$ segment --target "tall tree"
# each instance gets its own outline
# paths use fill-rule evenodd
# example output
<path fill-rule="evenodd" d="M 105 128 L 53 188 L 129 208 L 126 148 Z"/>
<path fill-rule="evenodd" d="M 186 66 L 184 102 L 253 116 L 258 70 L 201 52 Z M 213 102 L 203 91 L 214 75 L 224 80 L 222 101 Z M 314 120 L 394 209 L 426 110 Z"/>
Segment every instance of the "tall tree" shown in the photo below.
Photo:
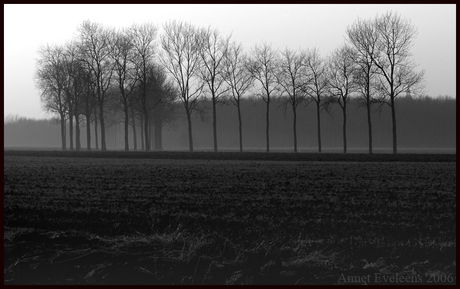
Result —
<path fill-rule="evenodd" d="M 161 62 L 171 75 L 179 88 L 180 99 L 184 106 L 188 124 L 189 146 L 189 150 L 193 152 L 193 143 L 192 130 L 191 115 L 197 108 L 199 98 L 204 85 L 200 78 L 200 49 L 198 31 L 192 24 L 188 23 L 174 21 L 170 21 L 164 25 L 164 33 L 161 37 L 161 42 L 163 50 L 163 55 Z"/>
<path fill-rule="evenodd" d="M 278 55 L 275 50 L 272 49 L 271 45 L 265 43 L 261 46 L 256 45 L 253 49 L 251 57 L 247 67 L 252 75 L 261 85 L 261 91 L 260 96 L 266 104 L 266 152 L 270 152 L 269 130 L 269 111 L 270 105 L 274 92 L 278 90 L 279 86 L 276 77 L 276 71 L 278 64 Z"/>
<path fill-rule="evenodd" d="M 143 119 L 144 121 L 145 147 L 146 152 L 150 150 L 149 121 L 148 113 L 151 108 L 148 107 L 147 100 L 147 77 L 150 68 L 153 64 L 154 57 L 156 52 L 155 45 L 156 45 L 155 40 L 157 36 L 157 27 L 151 23 L 145 23 L 141 25 L 135 24 L 131 26 L 129 34 L 133 44 L 135 53 L 134 62 L 137 68 L 138 76 L 141 89 L 141 95 L 140 102 L 142 107 Z"/>
<path fill-rule="evenodd" d="M 69 128 L 70 150 L 73 150 L 73 139 L 74 117 L 75 119 L 75 148 L 78 152 L 81 148 L 80 137 L 80 110 L 81 108 L 84 90 L 82 79 L 84 72 L 83 64 L 80 59 L 78 44 L 73 41 L 67 43 L 65 47 L 64 58 L 65 67 L 64 74 L 66 79 L 64 89 L 69 108 L 68 112 L 69 118 Z"/>
<path fill-rule="evenodd" d="M 78 29 L 80 40 L 81 58 L 87 65 L 91 72 L 94 76 L 96 84 L 97 99 L 99 110 L 99 117 L 101 133 L 101 150 L 106 151 L 105 129 L 104 116 L 104 104 L 106 97 L 106 92 L 110 85 L 113 73 L 113 63 L 110 58 L 110 31 L 99 24 L 88 21 L 84 21 Z"/>
<path fill-rule="evenodd" d="M 417 91 L 423 87 L 423 83 L 424 71 L 419 72 L 415 72 L 416 64 L 410 59 L 411 55 L 410 50 L 417 33 L 416 28 L 411 24 L 409 20 L 401 18 L 397 13 L 390 11 L 381 16 L 376 17 L 374 23 L 377 36 L 376 48 L 372 57 L 373 62 L 378 67 L 379 81 L 378 89 L 386 98 L 385 103 L 389 105 L 391 109 L 392 121 L 393 145 L 393 154 L 397 154 L 397 140 L 396 119 L 395 98 L 401 94 L 406 93 L 410 90 L 412 93 Z"/>
<path fill-rule="evenodd" d="M 125 151 L 129 151 L 129 109 L 130 101 L 139 78 L 137 77 L 138 71 L 137 67 L 133 61 L 134 59 L 134 46 L 127 30 L 125 29 L 114 32 L 111 38 L 111 56 L 114 60 L 116 73 L 115 78 L 120 94 L 119 101 L 124 114 L 124 147 Z"/>
<path fill-rule="evenodd" d="M 301 89 L 304 84 L 308 82 L 307 72 L 305 62 L 307 54 L 303 51 L 298 53 L 286 48 L 281 54 L 281 59 L 278 73 L 277 74 L 277 80 L 282 89 L 287 95 L 287 100 L 284 105 L 290 104 L 293 112 L 293 126 L 294 148 L 294 152 L 298 152 L 297 143 L 297 108 L 305 99 L 304 94 Z"/>
<path fill-rule="evenodd" d="M 354 61 L 355 57 L 354 56 L 355 51 L 353 51 L 350 46 L 345 45 L 333 51 L 329 63 L 328 75 L 330 95 L 334 102 L 338 103 L 342 111 L 343 117 L 343 143 L 344 153 L 347 153 L 347 136 L 346 132 L 347 116 L 347 103 L 349 102 L 350 96 L 356 89 L 356 84 L 354 78 L 356 75 L 356 65 Z"/>
<path fill-rule="evenodd" d="M 80 124 L 83 120 L 79 117 L 84 114 L 85 106 L 85 94 L 91 94 L 92 92 L 88 91 L 88 73 L 80 61 L 74 61 L 73 88 L 73 109 L 75 121 L 75 147 L 77 151 L 81 150 L 81 135 Z"/>
<path fill-rule="evenodd" d="M 211 95 L 212 108 L 213 112 L 213 129 L 214 151 L 218 152 L 217 137 L 217 118 L 216 107 L 218 102 L 222 100 L 221 96 L 230 89 L 226 84 L 226 82 L 223 76 L 224 70 L 224 60 L 228 50 L 230 37 L 224 39 L 220 37 L 219 33 L 217 29 L 212 30 L 208 27 L 207 29 L 203 29 L 199 32 L 200 46 L 201 46 L 200 55 L 202 60 L 201 64 L 201 73 L 203 81 L 205 82 Z"/>
<path fill-rule="evenodd" d="M 153 67 L 149 71 L 147 82 L 148 92 L 148 99 L 149 107 L 154 107 L 151 111 L 152 116 L 148 117 L 151 121 L 150 129 L 153 141 L 154 139 L 154 144 L 155 150 L 159 151 L 163 149 L 162 139 L 163 133 L 163 127 L 175 119 L 176 104 L 178 99 L 178 93 L 173 84 L 174 83 L 168 81 L 166 72 L 164 68 L 158 65 Z"/>
<path fill-rule="evenodd" d="M 254 79 L 249 71 L 246 66 L 248 59 L 247 55 L 243 53 L 243 48 L 241 44 L 237 44 L 234 42 L 229 45 L 228 53 L 226 55 L 224 65 L 225 63 L 225 68 L 224 77 L 231 89 L 232 95 L 231 102 L 237 107 L 239 128 L 239 144 L 240 152 L 244 151 L 243 150 L 242 126 L 241 107 L 241 100 L 244 94 L 253 84 Z"/>
<path fill-rule="evenodd" d="M 91 152 L 91 126 L 90 126 L 92 119 L 93 110 L 95 110 L 96 102 L 96 86 L 95 81 L 91 73 L 88 68 L 83 65 L 79 66 L 80 75 L 80 79 L 84 87 L 84 91 L 82 95 L 82 113 L 85 117 L 86 127 L 86 132 L 87 150 Z"/>
<path fill-rule="evenodd" d="M 358 19 L 355 23 L 348 27 L 346 32 L 348 37 L 348 42 L 352 44 L 356 52 L 354 61 L 357 65 L 355 81 L 356 81 L 358 92 L 358 102 L 360 106 L 364 106 L 367 111 L 368 135 L 368 140 L 369 154 L 373 153 L 372 133 L 371 110 L 371 106 L 379 100 L 375 90 L 376 84 L 376 66 L 373 64 L 372 57 L 376 48 L 377 38 L 374 25 L 370 20 L 368 21 Z"/>
<path fill-rule="evenodd" d="M 51 46 L 47 45 L 40 48 L 38 52 L 39 54 L 39 58 L 37 62 L 37 68 L 35 76 L 36 86 L 42 91 L 41 100 L 43 107 L 47 112 L 56 113 L 60 116 L 62 150 L 66 150 L 66 115 L 68 111 L 68 103 L 66 99 L 64 90 L 66 79 L 64 53 L 64 47 L 60 46 Z"/>
<path fill-rule="evenodd" d="M 310 76 L 309 80 L 305 83 L 302 89 L 310 98 L 316 104 L 317 122 L 317 129 L 318 151 L 320 153 L 322 152 L 321 141 L 321 130 L 320 113 L 322 109 L 327 109 L 328 102 L 324 100 L 328 99 L 327 98 L 328 82 L 326 74 L 326 61 L 320 55 L 317 48 L 308 51 L 308 55 L 306 59 L 306 64 L 308 73 Z"/>

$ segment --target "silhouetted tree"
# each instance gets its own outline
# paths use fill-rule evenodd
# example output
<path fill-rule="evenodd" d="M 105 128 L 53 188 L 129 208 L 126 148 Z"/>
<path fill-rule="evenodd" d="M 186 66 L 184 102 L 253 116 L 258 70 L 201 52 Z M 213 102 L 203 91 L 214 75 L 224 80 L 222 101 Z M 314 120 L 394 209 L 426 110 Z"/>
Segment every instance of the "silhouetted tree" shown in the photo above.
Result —
<path fill-rule="evenodd" d="M 99 24 L 86 21 L 81 24 L 78 30 L 80 39 L 81 59 L 86 62 L 88 68 L 94 76 L 96 84 L 97 99 L 99 110 L 99 117 L 101 132 L 101 150 L 106 151 L 105 129 L 104 116 L 104 104 L 106 97 L 106 92 L 109 87 L 112 78 L 114 65 L 110 58 L 110 31 Z M 97 135 L 96 137 L 96 145 L 97 143 Z"/>
<path fill-rule="evenodd" d="M 255 79 L 262 85 L 260 96 L 266 104 L 266 152 L 270 152 L 269 130 L 269 109 L 271 100 L 274 92 L 278 90 L 279 86 L 276 77 L 276 70 L 278 66 L 278 56 L 275 50 L 272 49 L 271 45 L 265 43 L 261 46 L 256 45 L 253 49 L 248 63 L 247 68 Z"/>
<path fill-rule="evenodd" d="M 401 16 L 393 12 L 388 12 L 383 15 L 376 18 L 374 23 L 377 36 L 376 44 L 376 48 L 372 56 L 372 60 L 378 69 L 379 81 L 378 89 L 386 98 L 385 103 L 389 105 L 391 109 L 393 140 L 393 154 L 397 154 L 396 112 L 395 107 L 395 98 L 408 91 L 416 92 L 423 87 L 423 82 L 424 71 L 419 72 L 415 72 L 416 65 L 410 58 L 411 55 L 410 50 L 412 43 L 416 36 L 416 28 L 411 24 L 409 20 L 401 18 Z"/>
<path fill-rule="evenodd" d="M 131 38 L 134 48 L 134 62 L 137 69 L 138 77 L 141 90 L 140 98 L 140 102 L 142 109 L 144 123 L 145 145 L 145 150 L 150 151 L 149 122 L 149 110 L 147 102 L 147 77 L 150 68 L 153 64 L 153 58 L 156 52 L 155 47 L 155 40 L 157 36 L 157 27 L 153 24 L 147 23 L 140 25 L 133 24 L 129 31 L 129 37 Z"/>
<path fill-rule="evenodd" d="M 224 70 L 224 60 L 228 50 L 230 37 L 224 39 L 220 37 L 217 29 L 212 30 L 209 28 L 203 29 L 199 32 L 201 63 L 201 73 L 203 81 L 205 82 L 211 95 L 212 108 L 213 112 L 213 130 L 214 150 L 216 153 L 218 149 L 217 142 L 217 119 L 216 106 L 222 99 L 222 95 L 230 89 L 227 85 L 223 76 Z"/>
<path fill-rule="evenodd" d="M 111 51 L 110 55 L 114 61 L 115 65 L 114 69 L 116 73 L 115 77 L 115 81 L 118 87 L 119 93 L 119 101 L 121 105 L 121 108 L 124 114 L 124 147 L 125 151 L 129 151 L 129 107 L 130 101 L 139 78 L 138 77 L 138 68 L 133 61 L 134 59 L 134 46 L 131 38 L 127 30 L 125 29 L 114 32 L 111 38 Z"/>
<path fill-rule="evenodd" d="M 321 153 L 321 132 L 320 111 L 327 108 L 328 103 L 324 101 L 327 97 L 328 82 L 326 74 L 326 63 L 324 59 L 320 56 L 318 49 L 315 49 L 308 51 L 308 55 L 306 58 L 306 63 L 308 74 L 310 75 L 310 79 L 304 85 L 302 89 L 310 98 L 316 104 L 317 120 L 317 128 L 318 148 L 318 152 Z"/>
<path fill-rule="evenodd" d="M 38 52 L 39 54 L 39 58 L 37 62 L 37 68 L 35 76 L 36 86 L 42 91 L 41 98 L 42 107 L 48 112 L 57 113 L 60 117 L 62 150 L 66 150 L 66 115 L 68 111 L 68 103 L 66 99 L 64 90 L 66 78 L 64 59 L 64 48 L 61 46 L 51 46 L 47 45 L 40 48 Z"/>
<path fill-rule="evenodd" d="M 228 51 L 224 60 L 224 69 L 225 67 L 224 77 L 231 89 L 232 95 L 231 102 L 237 107 L 239 128 L 239 144 L 240 152 L 244 151 L 243 150 L 242 128 L 241 105 L 241 100 L 244 94 L 253 84 L 254 79 L 249 71 L 246 66 L 248 59 L 247 55 L 243 53 L 243 49 L 241 44 L 237 44 L 234 42 L 229 45 Z"/>
<path fill-rule="evenodd" d="M 330 96 L 334 102 L 338 103 L 343 113 L 343 143 L 344 153 L 347 153 L 347 136 L 346 132 L 347 116 L 347 103 L 349 102 L 350 96 L 356 89 L 356 84 L 354 78 L 356 75 L 356 65 L 354 61 L 355 58 L 353 54 L 355 53 L 350 46 L 344 45 L 334 51 L 333 50 L 329 63 L 328 75 Z"/>
<path fill-rule="evenodd" d="M 164 54 L 161 59 L 162 63 L 171 75 L 179 88 L 180 98 L 185 110 L 188 124 L 189 146 L 189 150 L 193 151 L 192 125 L 191 120 L 191 114 L 197 107 L 199 97 L 203 88 L 204 83 L 199 80 L 200 72 L 200 48 L 197 28 L 189 23 L 170 21 L 164 25 L 164 33 L 161 38 L 161 42 Z"/>
<path fill-rule="evenodd" d="M 90 151 L 91 149 L 91 127 L 90 125 L 93 119 L 92 115 L 95 110 L 96 102 L 96 86 L 94 77 L 90 71 L 86 66 L 84 62 L 81 62 L 82 65 L 79 66 L 79 78 L 83 87 L 82 100 L 81 98 L 82 104 L 82 113 L 85 117 L 86 127 L 86 132 L 87 150 Z"/>
<path fill-rule="evenodd" d="M 162 139 L 162 130 L 165 125 L 173 121 L 176 116 L 175 112 L 178 99 L 178 93 L 171 82 L 168 82 L 167 75 L 163 67 L 157 65 L 150 68 L 147 79 L 147 100 L 151 115 L 149 118 L 152 124 L 150 127 L 151 135 L 153 135 L 154 143 L 155 150 L 163 150 Z"/>
<path fill-rule="evenodd" d="M 287 100 L 283 103 L 287 106 L 288 102 L 291 106 L 293 114 L 293 126 L 294 148 L 294 152 L 298 152 L 297 145 L 297 108 L 305 99 L 304 94 L 301 89 L 304 84 L 308 82 L 308 80 L 305 62 L 307 56 L 304 51 L 298 53 L 286 48 L 281 54 L 281 59 L 278 73 L 277 74 L 277 80 L 282 89 L 287 95 Z"/>
<path fill-rule="evenodd" d="M 75 148 L 78 152 L 81 148 L 80 135 L 80 116 L 82 107 L 83 95 L 85 92 L 84 75 L 86 72 L 80 59 L 78 44 L 75 42 L 70 42 L 66 44 L 64 55 L 65 65 L 64 73 L 66 78 L 64 89 L 69 108 L 68 112 L 69 118 L 69 130 L 70 150 L 73 150 L 73 130 L 74 124 L 73 120 L 75 117 Z"/>
<path fill-rule="evenodd" d="M 75 62 L 74 79 L 73 85 L 74 87 L 74 96 L 75 94 L 73 105 L 74 103 L 74 109 L 76 140 L 76 149 L 77 151 L 81 150 L 81 135 L 80 124 L 84 121 L 80 117 L 80 115 L 84 115 L 85 107 L 85 98 L 86 98 L 85 94 L 93 94 L 89 89 L 88 78 L 89 74 L 87 70 L 83 66 L 81 62 Z"/>
<path fill-rule="evenodd" d="M 357 85 L 358 95 L 357 99 L 359 104 L 366 107 L 367 113 L 369 148 L 369 154 L 372 154 L 372 147 L 373 149 L 372 137 L 371 106 L 378 101 L 378 96 L 376 92 L 376 83 L 377 79 L 376 74 L 376 66 L 373 64 L 372 57 L 376 48 L 377 38 L 375 27 L 371 21 L 365 21 L 358 19 L 355 23 L 347 28 L 347 34 L 349 43 L 351 43 L 356 51 L 354 62 L 357 64 L 356 75 L 355 80 Z"/>

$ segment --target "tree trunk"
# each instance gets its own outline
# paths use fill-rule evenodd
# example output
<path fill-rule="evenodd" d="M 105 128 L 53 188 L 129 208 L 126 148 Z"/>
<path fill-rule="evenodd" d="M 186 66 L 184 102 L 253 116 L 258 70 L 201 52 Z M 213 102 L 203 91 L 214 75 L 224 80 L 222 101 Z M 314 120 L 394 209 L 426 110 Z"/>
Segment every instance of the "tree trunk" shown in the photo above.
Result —
<path fill-rule="evenodd" d="M 158 137 L 157 135 L 159 150 L 161 151 L 163 150 L 162 139 L 162 131 L 163 125 L 160 121 L 160 124 L 158 130 Z"/>
<path fill-rule="evenodd" d="M 98 131 L 97 127 L 98 129 L 97 118 L 97 114 L 95 111 L 95 123 L 94 121 L 95 129 L 95 140 L 96 150 L 99 150 L 98 141 Z"/>
<path fill-rule="evenodd" d="M 90 124 L 90 116 L 88 113 L 86 116 L 85 114 L 86 120 L 86 127 L 87 143 L 87 150 L 90 151 L 91 151 L 91 141 Z"/>
<path fill-rule="evenodd" d="M 266 152 L 268 153 L 270 151 L 269 146 L 269 107 L 270 101 L 268 97 L 266 104 L 267 104 L 266 113 Z"/>
<path fill-rule="evenodd" d="M 393 141 L 393 154 L 397 154 L 397 140 L 396 123 L 396 119 L 395 106 L 395 102 L 394 97 L 391 97 L 391 104 L 392 122 Z"/>
<path fill-rule="evenodd" d="M 237 110 L 238 108 L 238 113 L 239 129 L 239 140 L 240 152 L 243 152 L 243 148 L 242 131 L 242 125 L 241 110 L 239 101 L 238 100 Z"/>
<path fill-rule="evenodd" d="M 136 129 L 135 118 L 134 111 L 132 108 L 132 122 L 133 134 L 134 150 L 137 150 L 137 138 Z"/>
<path fill-rule="evenodd" d="M 294 141 L 294 152 L 297 153 L 298 151 L 297 144 L 297 140 L 296 123 L 296 109 L 294 105 L 292 106 L 293 112 L 293 125 Z"/>
<path fill-rule="evenodd" d="M 322 152 L 321 147 L 321 139 L 320 122 L 320 103 L 318 102 L 316 103 L 317 107 L 317 129 L 318 147 L 318 152 L 320 153 Z"/>
<path fill-rule="evenodd" d="M 101 151 L 106 151 L 106 144 L 105 129 L 105 125 L 103 113 L 103 103 L 100 103 L 100 120 L 101 138 Z"/>
<path fill-rule="evenodd" d="M 144 122 L 145 144 L 145 149 L 146 151 L 150 151 L 150 144 L 149 127 L 149 123 L 147 112 L 147 110 L 144 110 Z"/>
<path fill-rule="evenodd" d="M 77 110 L 75 113 L 75 121 L 76 139 L 76 150 L 78 151 L 82 150 L 81 149 L 80 135 L 79 114 Z"/>
<path fill-rule="evenodd" d="M 193 152 L 193 145 L 192 128 L 191 117 L 191 113 L 188 108 L 189 107 L 186 107 L 186 111 L 187 117 L 188 126 L 189 144 L 189 151 L 192 152 Z"/>
<path fill-rule="evenodd" d="M 125 116 L 124 131 L 124 137 L 125 151 L 129 151 L 129 120 L 128 105 L 126 101 L 125 100 L 124 107 Z"/>
<path fill-rule="evenodd" d="M 369 154 L 372 154 L 372 133 L 371 116 L 371 107 L 370 102 L 368 97 L 366 105 L 367 107 L 367 115 L 368 125 L 369 143 Z"/>
<path fill-rule="evenodd" d="M 140 117 L 140 122 L 141 128 L 140 128 L 141 144 L 141 150 L 144 150 L 144 144 L 145 146 L 144 139 L 144 124 L 142 114 Z"/>
<path fill-rule="evenodd" d="M 152 123 L 149 123 L 149 145 L 150 149 L 154 148 L 156 140 L 154 133 L 155 129 L 153 124 L 152 126 Z"/>
<path fill-rule="evenodd" d="M 216 152 L 218 151 L 217 142 L 217 128 L 216 111 L 216 100 L 214 96 L 213 96 L 212 100 L 213 112 L 213 129 L 214 147 L 214 152 Z"/>
<path fill-rule="evenodd" d="M 74 150 L 73 141 L 73 113 L 71 112 L 69 112 L 69 142 L 70 140 L 69 148 L 72 152 Z"/>
<path fill-rule="evenodd" d="M 158 133 L 158 124 L 157 119 L 158 118 L 154 117 L 154 123 L 153 127 L 154 131 L 154 150 L 157 151 L 159 150 Z"/>
<path fill-rule="evenodd" d="M 65 114 L 60 113 L 61 121 L 61 134 L 62 150 L 66 151 L 66 125 Z"/>
<path fill-rule="evenodd" d="M 346 102 L 344 102 L 344 105 L 342 109 L 343 111 L 343 138 L 344 152 L 346 155 L 347 151 L 347 146 L 346 129 Z"/>

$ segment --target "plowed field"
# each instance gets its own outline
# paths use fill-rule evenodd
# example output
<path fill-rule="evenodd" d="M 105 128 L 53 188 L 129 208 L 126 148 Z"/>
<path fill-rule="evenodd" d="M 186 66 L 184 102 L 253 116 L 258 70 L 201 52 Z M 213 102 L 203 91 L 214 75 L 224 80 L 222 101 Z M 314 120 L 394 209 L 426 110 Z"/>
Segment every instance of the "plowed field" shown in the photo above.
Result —
<path fill-rule="evenodd" d="M 5 284 L 362 284 L 456 284 L 456 169 L 455 156 L 373 156 L 359 155 L 335 156 L 312 154 L 271 154 L 259 154 L 259 160 L 252 154 L 223 153 L 217 154 L 163 153 L 150 154 L 150 159 L 141 154 L 117 152 L 112 153 L 4 152 L 4 248 Z"/>

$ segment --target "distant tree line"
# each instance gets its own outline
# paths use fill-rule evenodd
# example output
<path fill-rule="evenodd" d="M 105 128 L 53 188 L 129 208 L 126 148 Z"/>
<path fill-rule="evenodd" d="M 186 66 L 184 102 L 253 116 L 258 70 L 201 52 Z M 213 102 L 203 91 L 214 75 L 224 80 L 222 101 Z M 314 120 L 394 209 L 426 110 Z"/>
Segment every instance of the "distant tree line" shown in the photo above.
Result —
<path fill-rule="evenodd" d="M 409 97 L 404 96 L 396 99 L 398 110 L 398 152 L 421 151 L 425 149 L 432 151 L 441 148 L 445 148 L 455 152 L 456 140 L 456 98 L 444 96 L 431 97 L 427 96 Z M 4 128 L 4 145 L 6 149 L 15 146 L 55 149 L 61 147 L 60 127 L 59 118 L 49 119 L 29 119 L 17 116 L 6 116 Z M 241 119 L 245 126 L 242 133 L 245 151 L 266 151 L 265 128 L 266 104 L 262 99 L 251 95 L 240 101 Z M 293 113 L 283 98 L 274 98 L 270 108 L 271 151 L 292 151 L 293 130 L 292 129 Z M 355 98 L 348 103 L 347 138 L 349 152 L 368 152 L 368 146 L 367 124 L 367 112 Z M 239 151 L 239 123 L 237 118 L 238 108 L 233 105 L 218 106 L 217 120 L 220 125 L 218 143 L 219 151 Z M 316 106 L 312 105 L 306 106 L 302 105 L 297 109 L 298 152 L 317 152 Z M 322 131 L 323 152 L 343 152 L 342 113 L 340 106 L 335 105 L 322 115 Z M 374 153 L 392 152 L 392 137 L 391 110 L 376 105 L 372 111 Z M 213 150 L 213 141 L 211 99 L 202 102 L 204 113 L 193 115 L 192 120 L 195 150 Z M 176 118 L 163 128 L 162 142 L 164 150 L 189 150 L 187 121 L 184 113 L 179 113 Z M 107 115 L 106 142 L 108 150 L 124 150 L 124 122 L 115 115 Z M 129 147 L 134 148 L 133 130 L 129 126 Z M 95 145 L 95 132 L 91 123 L 91 142 Z M 82 133 L 81 140 L 82 144 L 86 144 L 86 134 Z M 137 143 L 141 144 L 141 135 L 137 133 Z M 86 129 L 84 121 L 80 127 L 83 133 Z M 152 150 L 155 145 L 154 137 L 151 141 Z M 150 134 L 154 135 L 154 129 L 152 125 Z M 66 134 L 67 144 L 71 138 Z M 68 121 L 65 130 L 69 131 Z"/>
<path fill-rule="evenodd" d="M 163 150 L 163 127 L 182 115 L 186 118 L 189 150 L 194 151 L 192 117 L 195 113 L 205 119 L 211 109 L 214 152 L 218 150 L 217 106 L 233 104 L 237 110 L 239 145 L 239 150 L 243 152 L 243 120 L 241 103 L 250 96 L 254 96 L 265 103 L 265 135 L 266 151 L 270 152 L 270 106 L 275 100 L 292 110 L 293 150 L 298 151 L 297 121 L 299 108 L 314 104 L 316 112 L 317 138 L 318 153 L 322 151 L 321 134 L 321 112 L 330 110 L 337 105 L 342 113 L 343 152 L 347 153 L 347 118 L 349 103 L 353 101 L 366 109 L 369 154 L 373 147 L 372 116 L 376 107 L 387 105 L 391 109 L 393 154 L 397 154 L 396 111 L 396 98 L 402 95 L 416 95 L 422 92 L 424 71 L 416 72 L 416 66 L 411 58 L 410 49 L 417 32 L 407 19 L 401 18 L 397 13 L 388 12 L 373 19 L 356 21 L 346 29 L 347 38 L 344 44 L 327 57 L 322 57 L 317 49 L 294 51 L 287 48 L 281 51 L 273 49 L 270 44 L 255 45 L 249 53 L 244 53 L 242 45 L 230 40 L 231 36 L 223 37 L 217 29 L 196 27 L 192 24 L 178 21 L 170 21 L 164 25 L 160 36 L 156 25 L 150 23 L 117 29 L 86 21 L 78 27 L 76 37 L 64 45 L 44 46 L 40 48 L 35 78 L 37 86 L 41 91 L 41 102 L 45 110 L 58 116 L 61 126 L 61 142 L 63 150 L 67 149 L 67 133 L 69 137 L 69 149 L 81 150 L 80 125 L 86 126 L 86 149 L 91 150 L 91 124 L 94 128 L 95 149 L 107 150 L 106 127 L 122 122 L 124 134 L 124 149 L 129 151 L 131 142 L 134 149 L 151 150 L 152 142 L 155 150 Z M 138 133 L 142 139 L 138 146 Z"/>

